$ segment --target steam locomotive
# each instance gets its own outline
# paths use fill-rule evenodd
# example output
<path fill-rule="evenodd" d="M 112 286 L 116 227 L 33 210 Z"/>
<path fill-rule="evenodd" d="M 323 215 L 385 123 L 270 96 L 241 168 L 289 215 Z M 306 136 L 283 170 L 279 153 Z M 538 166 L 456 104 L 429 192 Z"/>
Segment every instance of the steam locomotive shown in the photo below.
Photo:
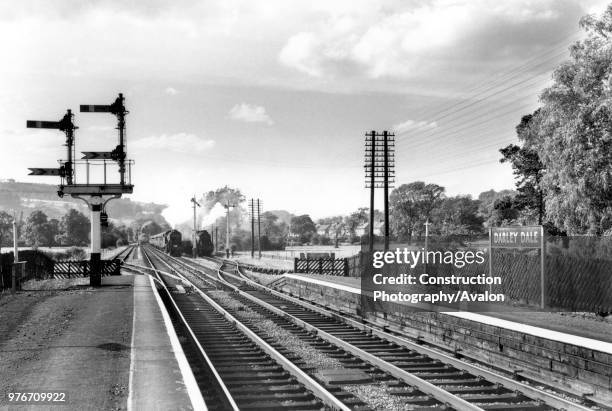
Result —
<path fill-rule="evenodd" d="M 173 256 L 181 256 L 182 254 L 191 255 L 192 251 L 192 245 L 191 241 L 182 241 L 182 236 L 180 232 L 176 230 L 170 230 L 154 235 L 149 238 L 149 243 L 161 250 Z M 211 256 L 214 250 L 211 235 L 205 230 L 196 231 L 197 239 L 197 256 L 202 257 L 207 256 Z"/>
<path fill-rule="evenodd" d="M 212 239 L 208 231 L 204 230 L 196 231 L 197 241 L 197 256 L 202 257 L 206 256 L 207 257 L 211 256 L 214 250 Z"/>
<path fill-rule="evenodd" d="M 149 237 L 149 243 L 172 256 L 181 256 L 181 246 L 182 236 L 180 232 L 176 230 L 169 230 Z"/>

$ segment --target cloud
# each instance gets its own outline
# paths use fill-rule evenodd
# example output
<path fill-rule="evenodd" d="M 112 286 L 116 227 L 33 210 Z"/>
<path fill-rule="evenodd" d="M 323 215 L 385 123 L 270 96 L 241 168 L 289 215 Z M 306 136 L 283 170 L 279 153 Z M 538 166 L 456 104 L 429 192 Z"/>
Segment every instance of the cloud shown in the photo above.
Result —
<path fill-rule="evenodd" d="M 409 131 L 413 131 L 420 130 L 420 131 L 425 130 L 437 128 L 437 124 L 434 120 L 434 122 L 408 120 L 397 124 L 396 123 L 393 127 L 394 132 L 399 134 L 404 133 Z"/>
<path fill-rule="evenodd" d="M 201 138 L 194 134 L 182 132 L 170 135 L 164 134 L 156 136 L 152 136 L 137 140 L 130 144 L 131 148 L 165 150 L 169 150 L 180 153 L 191 153 L 196 152 L 200 153 L 208 150 L 215 146 L 215 141 Z"/>
<path fill-rule="evenodd" d="M 167 87 L 165 90 L 165 92 L 166 94 L 174 96 L 174 95 L 178 94 L 178 90 L 172 87 Z"/>
<path fill-rule="evenodd" d="M 240 103 L 231 108 L 228 114 L 228 118 L 238 121 L 258 123 L 265 123 L 269 125 L 275 124 L 266 112 L 266 109 L 262 106 L 252 105 L 245 103 Z"/>
<path fill-rule="evenodd" d="M 492 4 L 486 0 L 428 0 L 430 1 L 377 3 L 379 7 L 361 13 L 357 8 L 336 13 L 321 14 L 326 17 L 319 19 L 309 29 L 296 32 L 288 38 L 277 57 L 281 64 L 310 76 L 318 78 L 327 76 L 344 80 L 348 74 L 356 78 L 376 79 L 389 78 L 404 80 L 439 74 L 453 65 L 452 72 L 473 73 L 474 67 L 481 69 L 492 61 L 502 66 L 506 65 L 518 56 L 531 56 L 549 48 L 561 37 L 559 33 L 566 33 L 568 24 L 575 24 L 581 11 L 579 3 L 573 0 L 517 0 Z"/>

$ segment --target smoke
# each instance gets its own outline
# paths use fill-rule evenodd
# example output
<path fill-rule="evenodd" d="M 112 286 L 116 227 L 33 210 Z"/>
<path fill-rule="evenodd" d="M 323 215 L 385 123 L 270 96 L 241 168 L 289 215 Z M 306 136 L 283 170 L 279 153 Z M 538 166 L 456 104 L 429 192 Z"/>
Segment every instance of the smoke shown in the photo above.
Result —
<path fill-rule="evenodd" d="M 203 216 L 201 220 L 201 226 L 206 227 L 215 222 L 217 218 L 224 216 L 225 212 L 225 208 L 221 204 L 217 202 L 208 212 L 208 213 Z"/>

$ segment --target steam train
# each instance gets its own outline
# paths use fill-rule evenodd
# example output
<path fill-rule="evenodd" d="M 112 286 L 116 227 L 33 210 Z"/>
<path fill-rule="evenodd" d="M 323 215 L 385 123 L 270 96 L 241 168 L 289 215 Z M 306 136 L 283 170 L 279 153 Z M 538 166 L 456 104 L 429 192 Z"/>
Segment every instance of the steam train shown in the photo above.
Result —
<path fill-rule="evenodd" d="M 206 256 L 207 257 L 211 256 L 214 250 L 213 241 L 212 243 L 212 238 L 208 231 L 204 230 L 196 231 L 197 241 L 197 256 L 202 257 Z"/>
<path fill-rule="evenodd" d="M 149 237 L 149 243 L 172 256 L 180 256 L 184 253 L 187 255 L 191 255 L 192 251 L 192 245 L 191 241 L 182 241 L 182 236 L 180 232 L 176 230 L 169 230 L 153 236 Z M 214 250 L 211 235 L 205 230 L 196 231 L 197 239 L 197 256 L 201 257 L 206 256 L 211 256 Z"/>
<path fill-rule="evenodd" d="M 169 230 L 149 237 L 149 243 L 172 256 L 181 256 L 182 252 L 181 245 L 182 236 L 180 232 L 176 230 Z"/>

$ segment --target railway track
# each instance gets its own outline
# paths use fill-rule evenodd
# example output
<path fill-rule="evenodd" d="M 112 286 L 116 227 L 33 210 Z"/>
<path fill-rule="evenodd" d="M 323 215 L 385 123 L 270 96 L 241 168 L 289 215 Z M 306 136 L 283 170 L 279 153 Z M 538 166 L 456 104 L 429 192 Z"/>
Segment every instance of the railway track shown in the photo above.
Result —
<path fill-rule="evenodd" d="M 240 290 L 242 299 L 255 307 L 273 312 L 292 324 L 301 326 L 310 331 L 315 332 L 328 342 L 334 343 L 365 360 L 394 372 L 393 367 L 384 366 L 389 364 L 418 377 L 458 396 L 472 404 L 484 409 L 530 409 L 534 410 L 549 409 L 590 409 L 549 392 L 530 386 L 400 338 L 368 327 L 355 321 L 268 289 L 245 278 L 240 271 L 237 265 L 224 263 L 216 274 Z M 401 372 L 392 374 L 401 378 Z"/>
<path fill-rule="evenodd" d="M 387 409 L 511 409 L 532 410 L 571 409 L 584 410 L 589 409 L 545 391 L 534 388 L 415 344 L 407 346 L 408 342 L 390 335 L 386 336 L 350 319 L 341 319 L 338 315 L 270 290 L 245 278 L 237 265 L 219 261 L 217 266 L 203 266 L 189 259 L 177 259 L 153 252 L 174 276 L 179 276 L 198 289 L 198 293 L 208 296 L 232 315 L 238 317 L 246 310 L 258 317 L 256 321 L 244 321 L 244 325 L 318 382 L 335 398 L 350 409 L 366 409 L 379 408 L 360 393 L 359 388 L 375 386 L 387 396 L 395 399 Z M 263 318 L 318 351 L 322 356 L 339 359 L 339 368 L 366 377 L 354 384 L 326 379 L 325 373 L 307 363 L 289 347 L 283 346 L 283 339 L 257 326 Z M 235 372 L 237 365 L 227 364 L 226 372 Z M 219 344 L 226 340 L 220 337 Z"/>
<path fill-rule="evenodd" d="M 122 250 L 113 257 L 113 259 L 118 259 L 122 262 L 125 262 L 132 254 L 136 248 L 136 247 L 132 245 L 128 245 Z"/>
<path fill-rule="evenodd" d="M 217 291 L 217 286 L 212 282 L 199 284 L 197 293 L 180 291 L 184 286 L 191 287 L 187 280 L 163 270 L 171 270 L 158 252 L 148 249 L 142 254 L 159 276 L 159 281 L 166 285 L 166 300 L 174 309 L 173 316 L 183 330 L 182 334 L 191 336 L 185 350 L 208 409 L 256 409 L 261 410 L 280 409 L 297 410 L 350 409 L 342 403 L 256 335 L 205 294 Z M 128 268 L 139 270 L 135 266 L 128 264 Z"/>

